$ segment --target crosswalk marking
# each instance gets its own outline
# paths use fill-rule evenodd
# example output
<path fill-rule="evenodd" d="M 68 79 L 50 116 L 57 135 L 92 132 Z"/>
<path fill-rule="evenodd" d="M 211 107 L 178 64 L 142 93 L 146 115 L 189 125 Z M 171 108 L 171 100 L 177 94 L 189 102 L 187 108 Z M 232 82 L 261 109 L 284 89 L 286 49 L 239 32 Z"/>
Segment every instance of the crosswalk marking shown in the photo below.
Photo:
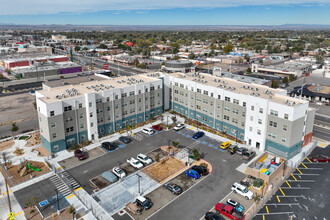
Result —
<path fill-rule="evenodd" d="M 49 179 L 59 192 L 65 197 L 71 194 L 71 191 L 65 183 L 56 175 L 53 176 L 49 178 Z M 73 190 L 80 188 L 80 184 L 68 173 L 65 171 L 62 172 L 58 174 L 62 176 L 62 177 L 68 181 L 68 185 L 69 184 L 72 186 Z"/>

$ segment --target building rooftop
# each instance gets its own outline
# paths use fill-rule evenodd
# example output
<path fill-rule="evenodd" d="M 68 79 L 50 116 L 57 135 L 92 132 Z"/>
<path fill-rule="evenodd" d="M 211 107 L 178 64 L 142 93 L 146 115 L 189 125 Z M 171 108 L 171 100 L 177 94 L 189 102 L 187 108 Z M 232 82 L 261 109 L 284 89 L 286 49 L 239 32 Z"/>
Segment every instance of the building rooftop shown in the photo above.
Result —
<path fill-rule="evenodd" d="M 287 91 L 282 89 L 274 89 L 267 86 L 257 84 L 253 83 L 241 82 L 235 79 L 228 78 L 224 77 L 213 76 L 208 74 L 200 73 L 194 74 L 174 73 L 169 74 L 178 78 L 182 78 L 188 80 L 193 81 L 200 84 L 204 84 L 208 86 L 211 86 L 240 94 L 249 95 L 266 99 L 270 99 L 273 102 L 286 105 L 293 106 L 304 103 L 309 101 L 294 98 L 292 97 L 286 96 Z"/>
<path fill-rule="evenodd" d="M 77 85 L 81 83 L 92 81 L 99 81 L 104 80 L 104 78 L 99 76 L 94 75 L 90 75 L 88 76 L 72 77 L 63 79 L 55 80 L 48 81 L 43 83 L 44 84 L 51 88 L 58 87 L 66 85 Z"/>
<path fill-rule="evenodd" d="M 38 98 L 47 103 L 57 102 L 57 101 L 74 98 L 75 97 L 82 96 L 87 93 L 100 92 L 117 88 L 122 88 L 136 84 L 139 84 L 144 82 L 148 82 L 157 81 L 157 78 L 161 75 L 158 73 L 154 73 L 150 74 L 144 74 L 129 76 L 130 77 L 125 76 L 114 78 L 103 80 L 95 80 L 81 83 L 78 85 L 66 85 L 54 88 L 45 89 L 38 92 L 45 97 Z"/>
<path fill-rule="evenodd" d="M 58 69 L 74 67 L 80 67 L 81 65 L 68 61 L 64 61 L 66 62 L 48 63 L 40 63 L 36 66 L 30 66 L 18 67 L 12 68 L 13 72 L 18 73 L 23 73 L 35 71 L 41 72 L 39 71 L 44 71 Z"/>

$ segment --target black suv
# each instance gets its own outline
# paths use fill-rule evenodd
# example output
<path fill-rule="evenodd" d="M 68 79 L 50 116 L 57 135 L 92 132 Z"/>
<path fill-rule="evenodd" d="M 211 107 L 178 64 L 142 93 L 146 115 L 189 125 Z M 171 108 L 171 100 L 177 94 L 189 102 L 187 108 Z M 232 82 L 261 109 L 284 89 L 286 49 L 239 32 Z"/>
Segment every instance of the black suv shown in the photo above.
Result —
<path fill-rule="evenodd" d="M 125 144 L 127 144 L 131 142 L 131 139 L 129 137 L 125 136 L 120 136 L 119 138 L 119 142 L 120 141 Z"/>
<path fill-rule="evenodd" d="M 146 210 L 147 210 L 151 208 L 153 204 L 150 200 L 151 199 L 146 198 L 142 196 L 138 196 L 136 200 L 136 204 L 137 206 L 142 208 Z"/>
<path fill-rule="evenodd" d="M 202 166 L 199 166 L 195 165 L 190 168 L 198 172 L 199 174 L 204 176 L 209 174 L 209 173 L 206 167 Z"/>
<path fill-rule="evenodd" d="M 119 146 L 115 143 L 107 142 L 103 142 L 102 144 L 103 145 L 101 146 L 107 150 L 111 151 L 117 149 L 118 147 Z"/>

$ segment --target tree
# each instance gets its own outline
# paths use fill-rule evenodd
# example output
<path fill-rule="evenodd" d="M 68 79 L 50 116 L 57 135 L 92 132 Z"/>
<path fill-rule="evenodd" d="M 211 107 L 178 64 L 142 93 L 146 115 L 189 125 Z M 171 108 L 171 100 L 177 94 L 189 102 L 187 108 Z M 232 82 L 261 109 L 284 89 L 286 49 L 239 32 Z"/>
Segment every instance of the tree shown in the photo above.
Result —
<path fill-rule="evenodd" d="M 176 55 L 175 56 L 174 55 L 172 59 L 175 60 L 179 60 L 180 58 L 180 56 Z"/>
<path fill-rule="evenodd" d="M 250 67 L 248 68 L 247 69 L 247 73 L 251 73 L 252 72 Z"/>
<path fill-rule="evenodd" d="M 175 122 L 176 124 L 177 119 L 176 116 L 172 116 L 171 118 L 174 124 Z"/>
<path fill-rule="evenodd" d="M 229 54 L 229 51 L 230 53 L 233 49 L 233 45 L 229 43 L 223 48 L 223 50 L 225 54 Z"/>
<path fill-rule="evenodd" d="M 272 80 L 271 87 L 274 88 L 278 88 L 278 81 L 276 80 Z"/>
<path fill-rule="evenodd" d="M 80 51 L 81 47 L 80 46 L 76 46 L 75 49 L 75 51 Z"/>
<path fill-rule="evenodd" d="M 33 105 L 36 110 L 37 108 L 37 104 L 35 100 L 34 102 L 32 102 Z"/>
<path fill-rule="evenodd" d="M 19 128 L 16 124 L 16 122 L 14 122 L 13 121 L 11 130 L 13 134 L 14 137 L 15 131 L 16 133 L 19 129 Z"/>
<path fill-rule="evenodd" d="M 294 78 L 293 75 L 289 75 L 289 82 L 292 82 Z"/>
<path fill-rule="evenodd" d="M 316 57 L 316 63 L 322 65 L 324 65 L 324 60 L 323 56 L 319 55 L 317 56 Z"/>
<path fill-rule="evenodd" d="M 250 56 L 247 54 L 245 54 L 244 58 L 248 63 L 250 60 Z"/>
<path fill-rule="evenodd" d="M 107 49 L 107 46 L 104 44 L 100 44 L 98 47 L 98 48 L 103 49 Z"/>
<path fill-rule="evenodd" d="M 195 54 L 194 53 L 190 53 L 188 56 L 188 59 L 194 59 L 195 58 Z"/>
<path fill-rule="evenodd" d="M 193 154 L 193 155 L 196 161 L 197 159 L 197 162 L 200 158 L 200 156 L 199 149 L 195 148 L 192 150 Z"/>
<path fill-rule="evenodd" d="M 284 83 L 288 83 L 289 81 L 287 77 L 284 77 L 282 81 Z"/>

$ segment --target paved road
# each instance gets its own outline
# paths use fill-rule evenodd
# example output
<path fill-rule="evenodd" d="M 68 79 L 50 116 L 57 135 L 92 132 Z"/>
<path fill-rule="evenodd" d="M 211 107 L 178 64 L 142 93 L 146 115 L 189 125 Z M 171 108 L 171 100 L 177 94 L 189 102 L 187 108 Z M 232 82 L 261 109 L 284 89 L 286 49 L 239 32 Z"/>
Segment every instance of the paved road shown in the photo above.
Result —
<path fill-rule="evenodd" d="M 37 118 L 33 119 L 27 120 L 21 122 L 17 122 L 16 124 L 19 128 L 19 130 L 14 134 L 17 135 L 23 133 L 28 130 L 35 130 L 39 129 L 39 126 Z M 0 137 L 8 136 L 12 136 L 12 132 L 11 131 L 12 126 L 10 123 L 9 125 L 1 126 L 0 127 Z"/>
<path fill-rule="evenodd" d="M 314 123 L 317 124 L 321 124 L 330 128 L 330 117 L 327 117 L 315 114 L 317 115 L 315 115 L 315 119 Z M 329 109 L 330 111 L 330 106 Z"/>
<path fill-rule="evenodd" d="M 330 141 L 330 130 L 328 129 L 316 126 L 314 126 L 313 131 L 313 136 L 318 137 L 316 138 L 320 138 L 324 140 Z"/>

